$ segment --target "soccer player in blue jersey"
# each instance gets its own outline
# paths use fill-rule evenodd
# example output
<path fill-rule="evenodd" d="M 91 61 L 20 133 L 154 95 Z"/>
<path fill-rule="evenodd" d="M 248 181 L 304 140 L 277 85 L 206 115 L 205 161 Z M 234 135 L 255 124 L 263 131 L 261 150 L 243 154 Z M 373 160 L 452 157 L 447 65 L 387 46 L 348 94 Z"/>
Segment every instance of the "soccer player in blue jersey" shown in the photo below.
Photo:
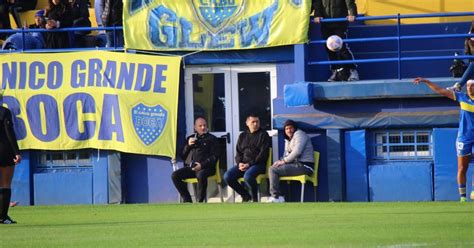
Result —
<path fill-rule="evenodd" d="M 453 91 L 442 88 L 427 79 L 418 77 L 414 79 L 414 84 L 424 83 L 431 89 L 437 93 L 459 102 L 461 108 L 460 113 L 460 120 L 456 145 L 458 161 L 458 167 L 457 180 L 459 189 L 460 199 L 461 203 L 467 201 L 466 194 L 466 176 L 471 156 L 472 148 L 474 144 L 474 80 L 468 80 L 466 84 L 467 88 L 467 93 Z M 474 188 L 471 194 L 471 199 L 474 200 Z"/>

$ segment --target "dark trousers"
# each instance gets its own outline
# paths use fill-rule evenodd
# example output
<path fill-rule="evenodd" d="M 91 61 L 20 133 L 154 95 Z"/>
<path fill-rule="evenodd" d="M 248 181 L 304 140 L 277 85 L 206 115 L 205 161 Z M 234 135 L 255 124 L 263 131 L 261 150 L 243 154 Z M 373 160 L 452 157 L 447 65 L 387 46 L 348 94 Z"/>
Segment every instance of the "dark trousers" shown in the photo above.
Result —
<path fill-rule="evenodd" d="M 9 15 L 9 9 L 8 5 L 5 1 L 1 0 L 0 1 L 0 29 L 11 29 L 11 25 Z M 0 39 L 5 39 L 8 37 L 9 33 L 0 33 Z"/>
<path fill-rule="evenodd" d="M 265 174 L 265 165 L 252 165 L 245 171 L 240 171 L 238 166 L 234 166 L 227 171 L 224 176 L 224 179 L 231 188 L 236 192 L 241 195 L 243 200 L 246 201 L 251 198 L 254 202 L 258 202 L 258 186 L 256 181 L 256 177 L 260 174 Z M 238 183 L 238 179 L 243 177 L 246 185 L 248 189 L 250 189 L 251 194 L 246 190 L 244 186 Z"/>
<path fill-rule="evenodd" d="M 124 45 L 124 41 L 123 30 L 117 30 L 119 29 L 115 30 L 115 34 L 113 30 L 111 31 L 106 31 L 106 35 L 107 41 L 106 46 L 109 47 L 123 47 Z"/>
<path fill-rule="evenodd" d="M 184 202 L 192 202 L 192 200 L 186 184 L 183 180 L 189 178 L 197 178 L 198 181 L 197 186 L 197 198 L 198 202 L 202 202 L 206 201 L 206 197 L 207 187 L 208 182 L 207 178 L 215 174 L 215 168 L 214 165 L 212 169 L 203 169 L 198 172 L 193 171 L 190 167 L 184 167 L 177 170 L 172 173 L 172 180 L 176 188 L 182 197 Z"/>
<path fill-rule="evenodd" d="M 347 22 L 340 22 L 336 23 L 321 23 L 321 31 L 323 39 L 327 39 L 329 37 L 333 35 L 337 35 L 343 39 L 347 39 L 347 29 L 348 25 Z M 340 51 L 334 52 L 325 47 L 330 61 L 345 60 L 354 60 L 354 57 L 347 43 L 344 43 Z M 357 65 L 353 64 L 331 64 L 331 70 L 336 70 L 345 67 L 351 69 L 355 69 Z"/>
<path fill-rule="evenodd" d="M 7 218 L 8 217 L 8 213 L 9 205 L 11 198 L 11 189 L 9 188 L 0 188 L 0 219 L 3 220 Z"/>

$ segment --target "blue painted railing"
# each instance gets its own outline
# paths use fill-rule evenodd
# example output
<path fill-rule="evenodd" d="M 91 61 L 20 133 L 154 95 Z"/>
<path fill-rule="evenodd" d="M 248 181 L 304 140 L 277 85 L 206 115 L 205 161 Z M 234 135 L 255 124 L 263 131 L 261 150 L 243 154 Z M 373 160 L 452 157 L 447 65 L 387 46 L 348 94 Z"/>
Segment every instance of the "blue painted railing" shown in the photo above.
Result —
<path fill-rule="evenodd" d="M 82 50 L 80 51 L 89 50 L 106 50 L 119 51 L 124 50 L 124 47 L 118 47 L 114 41 L 114 46 L 110 47 L 80 47 L 72 48 L 50 49 L 25 49 L 25 34 L 34 32 L 38 33 L 51 32 L 64 32 L 87 31 L 105 31 L 103 32 L 112 31 L 113 33 L 113 39 L 116 40 L 117 32 L 123 30 L 123 26 L 115 26 L 113 27 L 80 27 L 70 28 L 50 29 L 52 30 L 44 29 L 31 29 L 27 28 L 15 29 L 0 29 L 0 34 L 5 33 L 9 34 L 18 33 L 22 33 L 22 49 L 14 50 L 1 50 L 0 48 L 0 53 L 27 52 L 39 52 L 43 53 L 54 52 L 62 52 L 73 51 Z"/>
<path fill-rule="evenodd" d="M 397 40 L 397 57 L 366 59 L 360 59 L 337 61 L 310 61 L 306 63 L 309 65 L 319 65 L 342 64 L 365 63 L 388 62 L 397 62 L 398 70 L 398 79 L 401 79 L 401 62 L 406 61 L 444 60 L 455 59 L 474 59 L 474 55 L 444 56 L 429 56 L 407 57 L 402 57 L 400 41 L 403 40 L 428 39 L 453 38 L 470 37 L 474 37 L 474 34 L 454 34 L 432 35 L 412 35 L 402 36 L 400 31 L 401 23 L 401 19 L 418 18 L 443 17 L 470 16 L 474 16 L 474 12 L 457 12 L 453 13 L 420 14 L 400 15 L 401 14 L 394 15 L 367 17 L 357 17 L 356 21 L 376 20 L 397 19 L 397 36 L 367 38 L 343 39 L 343 41 L 348 43 L 357 42 L 372 42 Z M 347 18 L 332 18 L 328 19 L 321 19 L 321 22 L 336 22 L 347 21 Z M 326 43 L 326 40 L 313 40 L 308 43 L 311 44 L 315 44 Z"/>

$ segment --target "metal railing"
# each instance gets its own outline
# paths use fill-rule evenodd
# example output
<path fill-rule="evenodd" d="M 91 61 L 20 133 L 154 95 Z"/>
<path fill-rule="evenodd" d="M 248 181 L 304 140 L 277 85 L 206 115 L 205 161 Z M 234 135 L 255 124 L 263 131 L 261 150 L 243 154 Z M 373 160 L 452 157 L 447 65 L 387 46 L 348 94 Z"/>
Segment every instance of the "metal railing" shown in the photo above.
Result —
<path fill-rule="evenodd" d="M 451 34 L 429 35 L 401 35 L 401 19 L 418 18 L 443 17 L 474 16 L 474 12 L 458 12 L 454 13 L 419 14 L 401 15 L 400 14 L 383 16 L 365 17 L 357 17 L 355 21 L 378 20 L 397 19 L 397 31 L 396 36 L 365 38 L 343 39 L 343 42 L 351 43 L 356 42 L 369 42 L 390 41 L 397 40 L 397 57 L 366 59 L 343 60 L 335 61 L 310 61 L 306 63 L 309 65 L 321 65 L 342 64 L 365 63 L 388 62 L 397 62 L 398 75 L 398 79 L 401 79 L 401 62 L 406 61 L 442 60 L 455 59 L 474 59 L 474 55 L 462 55 L 454 56 L 456 55 L 442 56 L 426 56 L 402 57 L 401 41 L 404 40 L 431 39 L 451 38 L 474 37 L 474 34 Z M 347 21 L 347 18 L 333 18 L 329 19 L 321 19 L 321 22 L 336 22 Z M 313 40 L 308 43 L 311 44 L 315 44 L 326 43 L 326 40 Z"/>
<path fill-rule="evenodd" d="M 124 50 L 124 46 L 117 46 L 117 32 L 123 30 L 123 26 L 116 26 L 112 27 L 78 27 L 70 28 L 48 29 L 41 28 L 39 29 L 31 29 L 27 28 L 13 29 L 0 29 L 0 34 L 5 33 L 9 34 L 22 33 L 22 48 L 17 50 L 4 50 L 0 49 L 0 53 L 27 52 L 39 52 L 43 53 L 54 52 L 62 52 L 73 51 L 82 50 L 80 51 L 89 50 L 106 50 L 119 51 Z M 47 49 L 25 49 L 25 35 L 28 33 L 35 33 L 58 32 L 77 32 L 80 31 L 86 31 L 93 32 L 91 31 L 105 32 L 112 31 L 112 36 L 114 41 L 113 46 L 109 47 L 73 47 L 69 48 Z"/>
<path fill-rule="evenodd" d="M 474 55 L 460 55 L 456 56 L 452 55 L 442 56 L 428 56 L 402 57 L 401 42 L 403 40 L 432 39 L 451 38 L 474 37 L 474 34 L 456 34 L 426 35 L 401 35 L 401 19 L 420 18 L 443 17 L 474 16 L 474 12 L 458 12 L 454 13 L 419 14 L 401 15 L 392 15 L 368 17 L 357 17 L 356 21 L 378 20 L 397 19 L 397 31 L 396 36 L 365 38 L 342 39 L 344 42 L 351 43 L 364 42 L 397 41 L 397 56 L 386 58 L 362 59 L 335 61 L 310 61 L 306 63 L 309 65 L 322 65 L 341 64 L 364 63 L 389 62 L 397 62 L 398 78 L 401 79 L 401 62 L 406 61 L 443 60 L 454 59 L 474 59 Z M 115 41 L 113 47 L 83 47 L 73 48 L 51 49 L 25 49 L 25 34 L 31 32 L 64 32 L 87 31 L 113 31 L 113 37 L 116 42 L 117 31 L 124 28 L 120 26 L 115 27 L 89 27 L 63 28 L 55 30 L 20 28 L 22 29 L 0 29 L 0 33 L 22 33 L 22 49 L 13 51 L 9 50 L 0 50 L 0 53 L 23 52 L 55 52 L 85 50 L 123 50 L 123 47 L 117 47 Z M 329 19 L 320 19 L 324 23 L 347 21 L 346 18 L 333 18 Z M 325 43 L 327 40 L 313 40 L 308 44 L 316 44 Z"/>

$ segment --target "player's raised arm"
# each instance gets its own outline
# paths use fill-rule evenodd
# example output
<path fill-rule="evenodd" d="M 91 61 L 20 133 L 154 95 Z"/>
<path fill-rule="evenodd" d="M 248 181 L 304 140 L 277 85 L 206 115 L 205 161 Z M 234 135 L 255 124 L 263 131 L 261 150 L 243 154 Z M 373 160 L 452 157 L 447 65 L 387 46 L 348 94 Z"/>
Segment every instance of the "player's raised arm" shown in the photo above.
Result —
<path fill-rule="evenodd" d="M 424 83 L 431 89 L 437 93 L 444 96 L 449 98 L 455 101 L 454 92 L 443 88 L 434 83 L 427 79 L 420 77 L 418 77 L 413 80 L 414 84 L 418 85 L 420 82 Z"/>

